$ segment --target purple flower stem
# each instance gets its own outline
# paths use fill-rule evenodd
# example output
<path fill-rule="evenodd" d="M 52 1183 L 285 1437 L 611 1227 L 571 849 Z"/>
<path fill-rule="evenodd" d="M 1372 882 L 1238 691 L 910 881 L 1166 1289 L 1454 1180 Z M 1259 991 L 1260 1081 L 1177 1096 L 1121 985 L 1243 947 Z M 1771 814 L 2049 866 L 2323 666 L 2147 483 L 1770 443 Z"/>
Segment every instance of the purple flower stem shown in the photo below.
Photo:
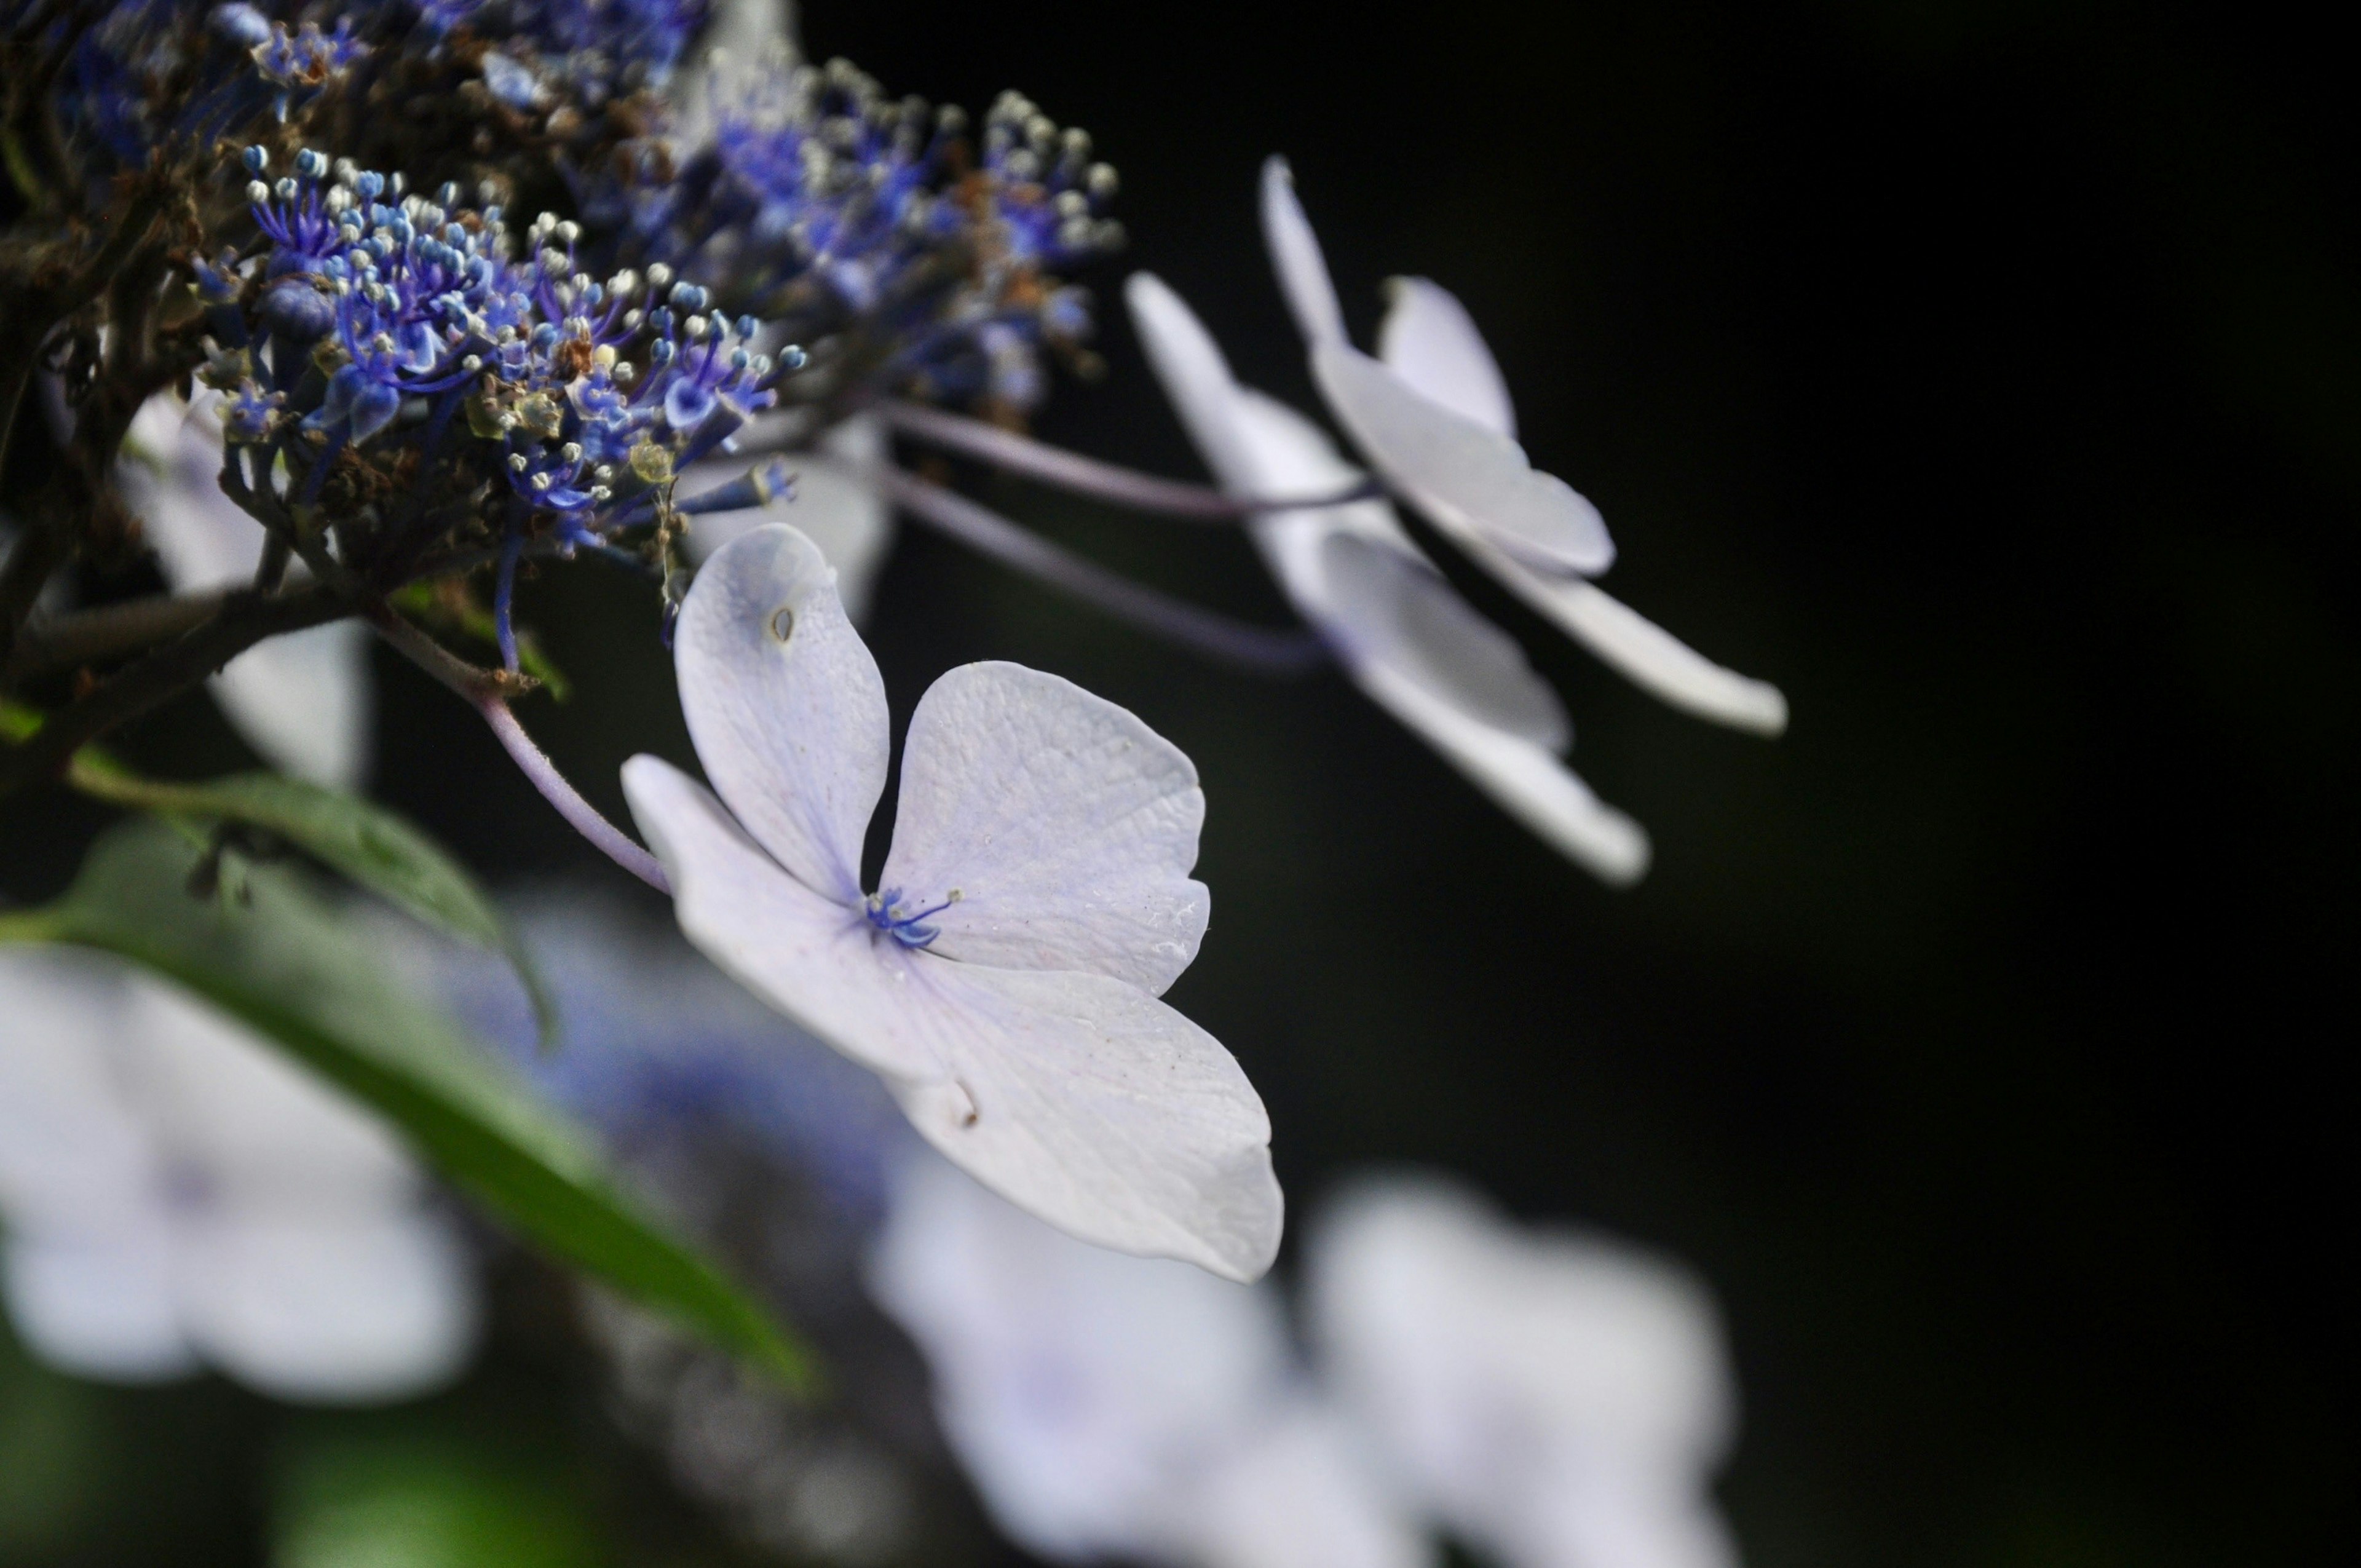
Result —
<path fill-rule="evenodd" d="M 475 705 L 504 749 L 530 782 L 576 830 L 613 861 L 657 891 L 669 895 L 674 892 L 666 872 L 657 858 L 610 823 L 573 787 L 524 730 L 501 696 L 489 692 L 475 697 Z"/>
<path fill-rule="evenodd" d="M 620 867 L 667 896 L 674 891 L 660 861 L 609 822 L 577 791 L 525 731 L 507 704 L 513 680 L 498 672 L 482 670 L 453 655 L 401 617 L 381 608 L 369 616 L 371 624 L 391 646 L 475 707 L 528 781 L 579 834 Z"/>
<path fill-rule="evenodd" d="M 1259 513 L 1320 508 L 1372 499 L 1384 492 L 1371 481 L 1340 491 L 1312 498 L 1236 499 L 1212 488 L 1155 477 L 1053 446 L 975 419 L 906 402 L 884 401 L 873 409 L 895 431 L 923 443 L 948 448 L 1072 492 L 1137 510 L 1156 512 L 1210 525 L 1230 525 Z"/>
<path fill-rule="evenodd" d="M 1043 539 L 971 499 L 887 466 L 870 476 L 888 499 L 927 525 L 1011 567 L 1060 588 L 1114 616 L 1218 661 L 1266 674 L 1297 674 L 1320 665 L 1328 659 L 1326 645 L 1312 632 L 1259 627 L 1210 611 L 1134 582 Z"/>

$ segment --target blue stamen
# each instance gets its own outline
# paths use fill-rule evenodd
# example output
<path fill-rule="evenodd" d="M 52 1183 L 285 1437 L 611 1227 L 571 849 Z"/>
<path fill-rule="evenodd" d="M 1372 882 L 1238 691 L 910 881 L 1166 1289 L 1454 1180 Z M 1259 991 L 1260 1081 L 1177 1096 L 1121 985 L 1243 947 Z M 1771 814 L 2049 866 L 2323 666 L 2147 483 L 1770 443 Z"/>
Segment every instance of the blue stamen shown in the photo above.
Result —
<path fill-rule="evenodd" d="M 922 924 L 928 917 L 937 915 L 961 901 L 961 894 L 955 888 L 941 904 L 909 914 L 902 913 L 901 890 L 896 887 L 868 895 L 864 911 L 871 924 L 906 948 L 924 948 L 939 935 L 939 927 Z"/>

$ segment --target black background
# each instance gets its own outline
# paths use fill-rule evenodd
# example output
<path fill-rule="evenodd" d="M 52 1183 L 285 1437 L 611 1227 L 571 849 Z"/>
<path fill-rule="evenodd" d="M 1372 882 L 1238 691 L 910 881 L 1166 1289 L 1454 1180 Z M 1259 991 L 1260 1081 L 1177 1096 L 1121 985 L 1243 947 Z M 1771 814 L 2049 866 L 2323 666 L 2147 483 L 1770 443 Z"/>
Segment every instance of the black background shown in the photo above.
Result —
<path fill-rule="evenodd" d="M 870 630 L 899 714 L 950 663 L 1005 656 L 1061 673 L 1132 707 L 1198 760 L 1212 806 L 1200 873 L 1214 890 L 1213 934 L 1172 999 L 1236 1050 L 1269 1102 L 1295 1214 L 1349 1165 L 1409 1159 L 1463 1171 L 1521 1213 L 1592 1221 L 1687 1257 L 1722 1295 L 1745 1388 L 1745 1434 L 1724 1493 L 1753 1566 L 2341 1561 L 2361 1523 L 2345 1345 L 2349 1028 L 2361 323 L 2345 50 L 2284 15 L 2099 4 L 1251 5 L 1159 1 L 1115 7 L 811 4 L 807 39 L 906 91 L 979 108 L 1016 84 L 1121 168 L 1131 253 L 1098 276 L 1109 376 L 1061 390 L 1040 425 L 1049 438 L 1178 476 L 1200 473 L 1119 319 L 1122 270 L 1155 269 L 1206 316 L 1247 380 L 1312 406 L 1254 222 L 1257 164 L 1287 153 L 1365 343 L 1389 273 L 1426 273 L 1461 295 L 1499 353 L 1532 455 L 1601 505 L 1622 549 L 1609 587 L 1711 655 L 1784 687 L 1795 719 L 1775 743 L 1710 729 L 1640 696 L 1455 562 L 1466 592 L 1522 640 L 1574 709 L 1583 775 L 1654 834 L 1657 869 L 1635 893 L 1610 894 L 1552 857 L 1334 675 L 1270 685 L 1194 663 L 922 533 L 906 536 L 883 577 Z M 578 571 L 533 586 L 525 606 L 581 693 L 525 718 L 599 803 L 620 811 L 614 766 L 639 749 L 689 756 L 644 594 Z M 496 875 L 603 872 L 440 692 L 387 662 L 380 791 Z M 1284 617 L 1244 542 L 1089 509 L 962 470 L 963 485 L 1098 556 L 1242 615 Z M 135 739 L 214 732 L 198 703 Z M 19 848 L 18 892 L 48 879 Z"/>

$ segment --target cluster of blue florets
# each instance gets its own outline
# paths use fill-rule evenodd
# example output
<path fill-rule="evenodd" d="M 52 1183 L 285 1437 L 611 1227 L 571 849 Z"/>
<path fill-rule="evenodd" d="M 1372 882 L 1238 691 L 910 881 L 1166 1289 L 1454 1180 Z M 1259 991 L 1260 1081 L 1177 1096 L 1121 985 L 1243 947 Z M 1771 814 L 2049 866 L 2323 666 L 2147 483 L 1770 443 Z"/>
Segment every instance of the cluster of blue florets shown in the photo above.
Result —
<path fill-rule="evenodd" d="M 878 389 L 1025 411 L 1046 391 L 1040 350 L 1075 350 L 1091 332 L 1089 298 L 1060 275 L 1118 248 L 1123 233 L 1104 211 L 1116 190 L 1113 169 L 1093 160 L 1086 133 L 1059 128 L 1021 95 L 1005 94 L 986 117 L 979 157 L 959 110 L 885 98 L 873 80 L 840 60 L 821 68 L 779 64 L 738 82 L 717 82 L 714 137 L 677 168 L 655 159 L 626 191 L 588 194 L 585 209 L 623 227 L 637 253 L 697 268 L 806 342 L 856 336 L 863 379 Z"/>
<path fill-rule="evenodd" d="M 562 550 L 608 546 L 620 531 L 653 520 L 676 470 L 708 454 L 776 398 L 768 382 L 801 362 L 792 348 L 776 358 L 757 349 L 758 323 L 712 312 L 709 291 L 658 266 L 595 278 L 577 265 L 578 226 L 544 213 L 524 230 L 518 248 L 499 205 L 467 206 L 455 185 L 427 195 L 404 192 L 403 181 L 307 150 L 274 183 L 266 150 L 257 146 L 245 153 L 254 218 L 268 242 L 263 254 L 198 267 L 196 285 L 219 348 L 205 378 L 225 392 L 224 432 L 233 448 L 268 448 L 296 476 L 288 497 L 300 518 L 316 502 L 339 455 L 348 449 L 385 458 L 410 445 L 423 486 L 446 453 L 459 461 L 446 475 L 462 493 L 477 489 L 487 467 L 498 471 L 510 500 L 486 508 L 502 540 L 501 604 L 525 540 L 548 537 Z M 768 469 L 741 482 L 754 505 L 783 479 Z"/>

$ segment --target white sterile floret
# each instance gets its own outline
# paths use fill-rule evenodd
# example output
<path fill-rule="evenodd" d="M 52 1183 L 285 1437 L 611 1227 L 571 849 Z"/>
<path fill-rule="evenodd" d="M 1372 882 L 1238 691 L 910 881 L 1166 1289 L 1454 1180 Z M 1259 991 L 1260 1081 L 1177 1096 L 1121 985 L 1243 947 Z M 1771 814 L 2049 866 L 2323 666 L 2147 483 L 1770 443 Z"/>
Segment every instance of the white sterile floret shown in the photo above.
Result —
<path fill-rule="evenodd" d="M 888 773 L 888 718 L 878 668 L 846 618 L 821 552 L 794 528 L 771 524 L 728 543 L 701 568 L 680 612 L 675 653 L 683 708 L 711 791 L 652 756 L 627 762 L 623 781 L 636 820 L 671 877 L 683 931 L 742 984 L 884 1079 L 923 1136 L 984 1184 L 1077 1237 L 1127 1251 L 1182 1259 L 1235 1279 L 1258 1277 L 1275 1255 L 1282 1220 L 1265 1109 L 1221 1043 L 1156 998 L 1194 957 L 1208 917 L 1207 890 L 1190 878 L 1204 803 L 1190 760 L 1129 713 L 1056 677 L 1008 663 L 972 663 L 944 674 L 916 708 L 904 753 L 895 839 L 876 894 L 860 886 L 860 851 Z"/>
<path fill-rule="evenodd" d="M 1328 641 L 1355 683 L 1545 841 L 1612 883 L 1636 881 L 1649 862 L 1647 836 L 1631 818 L 1602 803 L 1559 759 L 1572 734 L 1559 701 L 1510 639 L 1466 603 L 1418 550 L 1385 501 L 1373 500 L 1263 513 L 1250 523 L 1254 539 L 1295 607 Z M 1143 272 L 1129 279 L 1126 295 L 1148 358 L 1185 425 L 1225 490 L 1243 496 L 1312 496 L 1338 492 L 1360 477 L 1315 427 L 1294 411 L 1235 381 L 1217 345 L 1185 303 L 1159 280 Z"/>
<path fill-rule="evenodd" d="M 35 948 L 0 954 L 0 1227 L 7 1234 L 0 1289 L 18 1334 L 38 1355 L 67 1371 L 114 1380 L 151 1381 L 212 1366 L 265 1393 L 297 1400 L 354 1402 L 411 1398 L 456 1377 L 477 1341 L 478 1316 L 471 1271 L 450 1223 L 426 1207 L 421 1174 L 387 1129 L 197 1001 L 94 955 Z"/>
<path fill-rule="evenodd" d="M 1496 363 L 1464 306 L 1426 279 L 1395 280 L 1377 360 L 1351 347 L 1334 312 L 1334 291 L 1284 161 L 1273 158 L 1263 170 L 1262 202 L 1268 247 L 1309 347 L 1313 376 L 1332 413 L 1389 486 L 1512 591 L 1631 680 L 1667 702 L 1711 720 L 1771 736 L 1784 730 L 1786 702 L 1777 687 L 1734 673 L 1706 659 L 1587 582 L 1611 565 L 1615 551 L 1597 510 L 1556 477 L 1533 470 L 1514 441 L 1514 411 Z"/>
<path fill-rule="evenodd" d="M 1369 1181 L 1323 1210 L 1309 1257 L 1311 1318 L 1324 1368 L 1345 1408 L 1382 1447 L 1399 1481 L 1448 1530 L 1512 1568 L 1735 1568 L 1736 1552 L 1710 1498 L 1709 1479 L 1734 1435 L 1735 1397 L 1717 1313 L 1705 1289 L 1682 1269 L 1632 1247 L 1576 1231 L 1529 1231 L 1506 1223 L 1471 1192 L 1436 1178 Z"/>
<path fill-rule="evenodd" d="M 1339 1420 L 1321 1406 L 1291 1352 L 1278 1299 L 1268 1284 L 1244 1288 L 1168 1261 L 1124 1256 L 1073 1241 L 999 1200 L 930 1157 L 904 1167 L 867 1272 L 872 1293 L 926 1353 L 942 1430 L 1000 1528 L 1027 1550 L 1057 1563 L 1129 1561 L 1161 1568 L 1422 1568 L 1431 1557 L 1413 1525 L 1378 1487 Z"/>
<path fill-rule="evenodd" d="M 351 789 L 360 784 L 368 765 L 373 702 L 367 661 L 368 628 L 357 620 L 343 620 L 267 640 L 232 660 L 209 683 L 226 715 L 253 747 L 273 765 L 323 784 Z M 170 587 L 183 593 L 250 584 L 262 553 L 265 532 L 219 488 L 225 448 L 219 422 L 209 408 L 190 406 L 170 390 L 150 397 L 135 417 L 114 470 L 115 482 L 127 507 L 140 518 Z M 219 394 L 204 393 L 200 402 L 216 401 Z"/>

